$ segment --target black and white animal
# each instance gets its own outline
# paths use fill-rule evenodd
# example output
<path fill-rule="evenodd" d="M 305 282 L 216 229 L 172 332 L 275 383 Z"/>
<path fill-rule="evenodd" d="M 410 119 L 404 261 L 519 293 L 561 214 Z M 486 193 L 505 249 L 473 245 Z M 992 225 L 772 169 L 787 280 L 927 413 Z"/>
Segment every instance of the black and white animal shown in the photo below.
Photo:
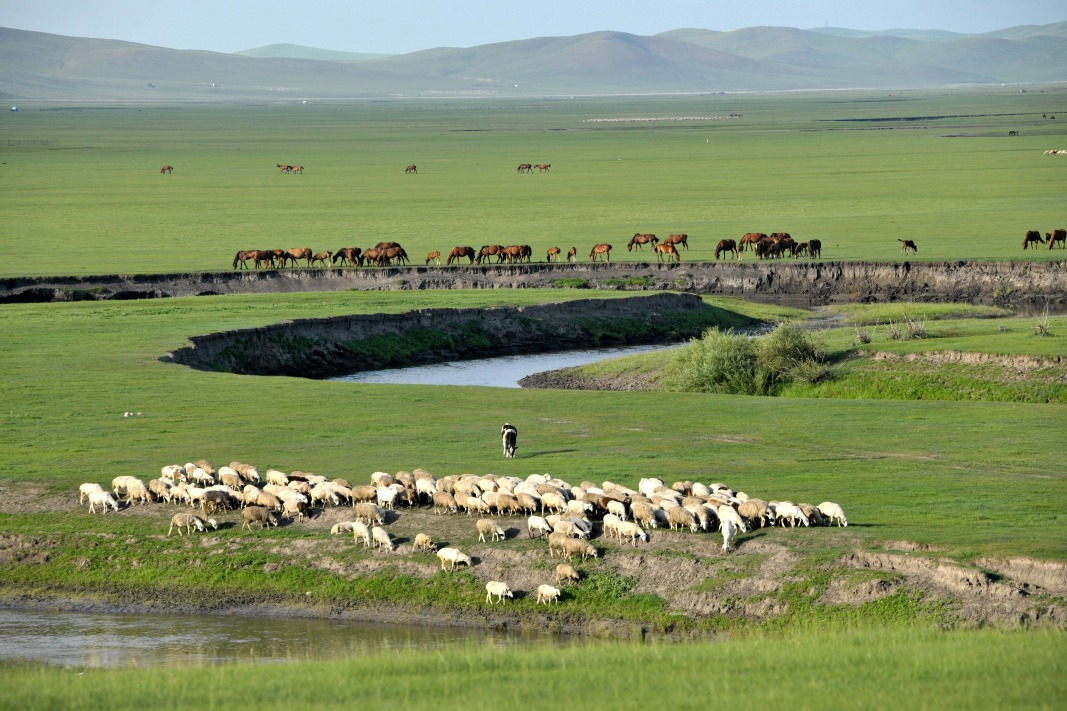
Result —
<path fill-rule="evenodd" d="M 517 444 L 517 429 L 509 423 L 505 423 L 502 428 L 501 432 L 504 456 L 508 458 L 514 458 Z"/>

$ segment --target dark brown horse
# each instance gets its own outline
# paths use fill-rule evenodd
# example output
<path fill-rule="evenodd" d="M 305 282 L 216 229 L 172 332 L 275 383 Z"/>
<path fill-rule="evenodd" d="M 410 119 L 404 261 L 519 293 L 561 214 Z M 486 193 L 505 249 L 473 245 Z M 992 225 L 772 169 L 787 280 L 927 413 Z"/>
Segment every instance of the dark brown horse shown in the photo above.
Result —
<path fill-rule="evenodd" d="M 593 247 L 590 253 L 590 261 L 593 262 L 597 261 L 598 256 L 603 256 L 605 261 L 610 261 L 610 252 L 612 248 L 612 245 L 605 243 L 601 243 L 593 246 Z"/>
<path fill-rule="evenodd" d="M 333 253 L 332 261 L 335 265 L 338 260 L 341 260 L 341 266 L 345 266 L 346 260 L 352 267 L 362 263 L 362 250 L 357 247 L 351 247 L 349 248 L 341 248 Z"/>
<path fill-rule="evenodd" d="M 741 250 L 738 249 L 736 242 L 732 239 L 722 239 L 717 245 L 714 254 L 716 260 L 719 260 L 721 253 L 730 252 L 734 254 L 736 259 L 741 256 Z"/>
<path fill-rule="evenodd" d="M 257 270 L 263 266 L 274 268 L 277 257 L 276 250 L 256 250 L 252 258 L 254 262 L 254 266 Z"/>
<path fill-rule="evenodd" d="M 567 253 L 567 259 L 568 263 L 576 262 L 576 247 L 571 247 Z"/>
<path fill-rule="evenodd" d="M 237 269 L 239 264 L 242 269 L 248 269 L 248 260 L 254 260 L 256 255 L 256 250 L 244 250 L 242 251 L 238 251 L 235 256 L 233 262 L 233 268 Z"/>
<path fill-rule="evenodd" d="M 671 234 L 664 241 L 664 243 L 674 245 L 681 245 L 687 249 L 688 249 L 688 243 L 687 245 L 688 235 L 686 234 Z"/>
<path fill-rule="evenodd" d="M 517 172 L 522 173 L 528 173 L 532 172 L 532 165 L 528 163 L 522 163 L 517 168 Z"/>
<path fill-rule="evenodd" d="M 416 165 L 412 164 L 408 165 L 405 169 L 405 173 L 408 174 L 417 174 L 417 169 Z"/>
<path fill-rule="evenodd" d="M 160 174 L 164 174 L 164 173 L 168 174 L 172 173 L 174 167 L 168 164 L 169 165 L 163 165 L 160 170 Z"/>
<path fill-rule="evenodd" d="M 1039 231 L 1035 230 L 1030 230 L 1026 232 L 1022 246 L 1025 251 L 1031 244 L 1034 244 L 1036 250 L 1036 244 L 1043 244 L 1044 241 Z"/>
<path fill-rule="evenodd" d="M 898 240 L 902 245 L 901 250 L 902 254 L 908 254 L 910 250 L 910 252 L 917 254 L 917 247 L 914 241 L 910 240 L 898 239 Z"/>
<path fill-rule="evenodd" d="M 376 244 L 375 247 L 377 249 L 386 249 L 400 246 L 400 244 L 396 242 L 388 241 L 384 241 Z"/>
<path fill-rule="evenodd" d="M 1050 233 L 1046 233 L 1046 239 L 1049 250 L 1053 249 L 1054 244 L 1058 242 L 1065 248 L 1067 248 L 1067 229 L 1059 228 Z"/>
<path fill-rule="evenodd" d="M 627 251 L 631 251 L 635 245 L 640 249 L 646 244 L 652 244 L 654 247 L 659 241 L 655 234 L 647 233 L 635 233 L 627 245 Z"/>
<path fill-rule="evenodd" d="M 494 256 L 498 256 L 498 263 L 502 262 L 503 260 L 501 253 L 504 248 L 502 245 L 486 245 L 481 248 L 476 259 L 478 265 L 482 264 L 483 260 L 488 261 L 489 257 Z"/>
<path fill-rule="evenodd" d="M 474 263 L 476 257 L 474 249 L 469 246 L 455 246 L 446 258 L 446 265 L 451 265 L 452 261 L 457 261 L 461 258 L 468 258 L 470 265 Z"/>
<path fill-rule="evenodd" d="M 808 240 L 808 251 L 809 257 L 813 259 L 816 258 L 821 257 L 821 240 L 815 239 Z"/>
<path fill-rule="evenodd" d="M 538 164 L 534 166 L 541 172 L 550 172 L 551 164 Z"/>
<path fill-rule="evenodd" d="M 425 264 L 429 265 L 432 260 L 435 264 L 439 266 L 441 262 L 441 255 L 440 251 L 430 251 L 426 256 Z"/>
<path fill-rule="evenodd" d="M 793 254 L 794 260 L 799 259 L 800 257 L 808 254 L 809 246 L 809 242 L 803 242 L 796 244 L 793 250 Z"/>
<path fill-rule="evenodd" d="M 680 262 L 680 255 L 674 245 L 665 241 L 663 244 L 657 244 L 654 248 L 657 254 L 658 260 L 662 261 L 665 255 L 667 255 L 667 262 L 671 261 L 672 257 L 674 261 Z"/>
<path fill-rule="evenodd" d="M 380 251 L 380 255 L 379 259 L 383 259 L 387 264 L 395 259 L 400 264 L 409 264 L 409 259 L 407 253 L 401 246 L 397 245 L 396 246 L 383 248 Z"/>
<path fill-rule="evenodd" d="M 559 262 L 561 251 L 560 247 L 554 247 L 556 246 L 548 248 L 546 256 L 546 261 L 551 263 L 553 261 Z"/>

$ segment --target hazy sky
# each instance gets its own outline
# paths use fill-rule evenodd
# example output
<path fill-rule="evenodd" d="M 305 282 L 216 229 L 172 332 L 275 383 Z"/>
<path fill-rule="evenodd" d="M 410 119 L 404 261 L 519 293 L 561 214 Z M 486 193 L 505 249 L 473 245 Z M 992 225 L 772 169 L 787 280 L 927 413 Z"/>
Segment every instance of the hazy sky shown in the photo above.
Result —
<path fill-rule="evenodd" d="M 0 0 L 0 26 L 71 36 L 126 40 L 164 47 L 232 52 L 279 42 L 352 52 L 401 53 L 441 46 L 462 47 L 543 36 L 566 36 L 601 30 L 614 30 L 646 35 L 686 27 L 726 31 L 760 25 L 806 28 L 831 26 L 870 30 L 895 28 L 938 29 L 974 34 L 1024 24 L 1045 24 L 1067 20 L 1066 0 L 811 0 L 761 0 L 754 2 L 714 0 L 425 0 L 99 0 Z"/>

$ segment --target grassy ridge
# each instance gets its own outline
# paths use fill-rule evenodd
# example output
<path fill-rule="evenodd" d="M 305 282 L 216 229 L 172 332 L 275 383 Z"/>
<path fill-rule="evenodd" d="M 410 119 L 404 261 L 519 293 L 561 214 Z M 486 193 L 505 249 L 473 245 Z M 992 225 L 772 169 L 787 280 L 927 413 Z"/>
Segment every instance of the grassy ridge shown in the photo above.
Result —
<path fill-rule="evenodd" d="M 820 238 L 825 259 L 902 260 L 897 237 L 917 240 L 920 259 L 1062 259 L 1064 252 L 1020 251 L 1026 229 L 1050 230 L 1063 224 L 1059 161 L 1041 152 L 1064 143 L 1060 123 L 1040 119 L 1059 95 L 1001 89 L 969 93 L 915 92 L 900 100 L 862 93 L 495 102 L 391 102 L 291 105 L 107 105 L 88 107 L 27 105 L 0 125 L 0 206 L 5 216 L 3 275 L 227 270 L 237 249 L 309 246 L 316 251 L 400 240 L 414 259 L 458 244 L 529 243 L 540 260 L 549 246 L 576 247 L 584 258 L 593 243 L 612 242 L 616 260 L 648 260 L 651 254 L 622 249 L 634 232 L 688 233 L 693 244 L 683 259 L 711 259 L 716 241 L 754 231 L 789 231 L 799 240 Z M 589 124 L 588 118 L 722 116 L 741 113 L 740 119 Z M 519 162 L 552 163 L 551 174 L 516 175 Z M 279 175 L 275 163 L 304 164 L 304 175 Z M 164 162 L 176 166 L 173 175 L 158 174 Z M 419 175 L 404 175 L 408 163 L 419 165 Z"/>

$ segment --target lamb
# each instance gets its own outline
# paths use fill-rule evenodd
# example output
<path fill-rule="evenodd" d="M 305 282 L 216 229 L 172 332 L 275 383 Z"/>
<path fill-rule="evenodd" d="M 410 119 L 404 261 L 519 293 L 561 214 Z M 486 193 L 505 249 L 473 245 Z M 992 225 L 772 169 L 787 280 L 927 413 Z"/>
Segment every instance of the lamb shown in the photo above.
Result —
<path fill-rule="evenodd" d="M 447 547 L 437 551 L 437 556 L 441 562 L 442 570 L 453 571 L 458 563 L 462 563 L 468 566 L 472 566 L 472 559 L 467 555 L 455 548 Z"/>
<path fill-rule="evenodd" d="M 394 504 L 397 497 L 397 490 L 391 487 L 382 486 L 377 488 L 376 492 L 377 502 L 378 506 L 386 510 L 394 509 Z"/>
<path fill-rule="evenodd" d="M 117 512 L 119 504 L 109 491 L 99 491 L 88 494 L 89 508 L 89 513 L 95 513 L 95 506 L 102 506 L 105 515 L 109 507 Z"/>
<path fill-rule="evenodd" d="M 79 491 L 79 505 L 83 504 L 85 500 L 90 494 L 97 493 L 102 493 L 104 490 L 101 485 L 94 483 L 87 483 L 80 484 Z"/>
<path fill-rule="evenodd" d="M 452 513 L 456 513 L 458 509 L 458 505 L 454 496 L 448 492 L 437 491 L 432 494 L 432 500 L 435 514 L 440 514 L 443 512 Z"/>
<path fill-rule="evenodd" d="M 259 523 L 263 529 L 271 525 L 278 526 L 278 520 L 276 514 L 272 511 L 262 506 L 247 506 L 242 511 L 242 529 L 247 528 L 251 531 L 251 523 Z"/>
<path fill-rule="evenodd" d="M 343 533 L 348 533 L 353 531 L 354 522 L 348 521 L 350 522 L 340 522 L 332 526 L 330 531 L 331 535 L 337 535 Z"/>
<path fill-rule="evenodd" d="M 816 507 L 827 520 L 829 525 L 836 521 L 838 526 L 848 526 L 848 522 L 843 511 L 842 507 L 835 503 L 831 502 L 823 502 Z"/>
<path fill-rule="evenodd" d="M 527 519 L 528 533 L 530 538 L 536 537 L 541 538 L 548 535 L 553 531 L 552 527 L 547 520 L 539 516 L 531 516 Z"/>
<path fill-rule="evenodd" d="M 630 537 L 632 546 L 636 547 L 638 538 L 643 542 L 649 541 L 648 535 L 637 523 L 629 521 L 622 521 L 618 523 L 616 530 L 621 540 L 625 537 Z"/>
<path fill-rule="evenodd" d="M 490 604 L 494 602 L 492 598 L 496 596 L 498 601 L 503 603 L 505 597 L 509 598 L 513 598 L 512 592 L 506 583 L 498 581 L 488 581 L 485 586 L 487 591 L 486 602 Z"/>
<path fill-rule="evenodd" d="M 561 594 L 561 589 L 545 584 L 541 584 L 537 590 L 537 604 L 555 602 L 557 602 Z"/>
<path fill-rule="evenodd" d="M 479 519 L 475 525 L 479 533 L 479 541 L 486 542 L 486 535 L 490 535 L 492 540 L 503 540 L 507 537 L 505 532 L 494 519 Z"/>
<path fill-rule="evenodd" d="M 723 552 L 729 552 L 731 549 L 731 542 L 737 530 L 733 521 L 729 519 L 723 519 L 721 530 L 723 538 Z"/>
<path fill-rule="evenodd" d="M 608 513 L 603 517 L 602 526 L 604 535 L 611 537 L 618 537 L 618 525 L 623 521 L 616 514 Z"/>
<path fill-rule="evenodd" d="M 371 547 L 370 529 L 367 525 L 359 521 L 354 521 L 352 529 L 355 544 L 362 540 L 365 548 Z"/>
<path fill-rule="evenodd" d="M 395 550 L 396 545 L 387 531 L 379 526 L 374 526 L 371 530 L 371 538 L 378 547 L 387 548 L 391 551 Z"/>
<path fill-rule="evenodd" d="M 555 573 L 556 584 L 559 585 L 566 581 L 572 581 L 576 583 L 580 581 L 580 574 L 568 563 L 561 563 L 556 566 Z"/>
<path fill-rule="evenodd" d="M 205 531 L 206 526 L 206 522 L 201 518 L 195 514 L 189 513 L 178 513 L 173 516 L 167 534 L 168 538 L 176 526 L 180 537 L 183 535 L 182 530 L 184 527 L 190 536 L 194 527 L 201 532 Z"/>
<path fill-rule="evenodd" d="M 742 532 L 747 532 L 747 528 L 743 520 L 737 511 L 730 505 L 724 504 L 716 508 L 716 512 L 720 521 L 724 526 L 727 519 L 733 524 L 734 528 Z"/>
<path fill-rule="evenodd" d="M 428 534 L 420 533 L 415 536 L 412 551 L 413 553 L 419 550 L 424 550 L 432 552 L 437 551 L 437 545 L 432 540 Z"/>

